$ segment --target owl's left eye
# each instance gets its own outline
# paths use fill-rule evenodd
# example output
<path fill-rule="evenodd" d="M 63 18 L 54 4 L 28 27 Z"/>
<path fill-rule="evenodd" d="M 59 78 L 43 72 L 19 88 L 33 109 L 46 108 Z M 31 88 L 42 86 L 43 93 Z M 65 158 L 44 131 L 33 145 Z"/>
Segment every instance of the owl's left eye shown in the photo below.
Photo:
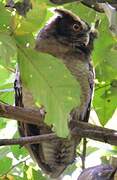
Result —
<path fill-rule="evenodd" d="M 81 30 L 81 26 L 78 24 L 73 24 L 73 30 L 76 31 L 80 31 Z"/>

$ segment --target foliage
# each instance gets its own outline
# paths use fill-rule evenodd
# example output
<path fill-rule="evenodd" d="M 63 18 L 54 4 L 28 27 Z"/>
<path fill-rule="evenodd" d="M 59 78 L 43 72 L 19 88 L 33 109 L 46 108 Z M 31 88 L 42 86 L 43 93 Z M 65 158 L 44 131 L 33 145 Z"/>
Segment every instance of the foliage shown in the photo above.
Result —
<path fill-rule="evenodd" d="M 78 105 L 79 97 L 79 86 L 76 85 L 79 84 L 75 81 L 69 72 L 60 61 L 59 61 L 55 58 L 49 55 L 35 52 L 34 50 L 29 49 L 25 49 L 25 54 L 24 51 L 19 51 L 18 56 L 20 60 L 19 65 L 20 70 L 21 68 L 21 74 L 23 78 L 23 83 L 27 85 L 27 86 L 31 91 L 37 103 L 39 103 L 44 104 L 47 114 L 45 120 L 49 125 L 54 124 L 55 126 L 55 130 L 59 136 L 68 134 L 67 124 L 68 114 L 72 108 L 73 106 L 77 106 Z"/>
<path fill-rule="evenodd" d="M 80 104 L 79 94 L 80 96 L 80 88 L 78 84 L 69 72 L 59 60 L 47 54 L 38 53 L 34 51 L 35 37 L 38 32 L 52 15 L 51 8 L 55 6 L 48 1 L 50 0 L 32 0 L 33 8 L 27 13 L 26 17 L 22 17 L 14 10 L 11 11 L 5 7 L 4 1 L 0 1 L 0 73 L 0 101 L 10 104 L 14 104 L 13 86 L 15 67 L 18 60 L 20 66 L 23 83 L 29 88 L 33 95 L 36 102 L 36 104 L 45 106 L 47 113 L 46 122 L 49 124 L 54 124 L 55 130 L 59 136 L 65 137 L 69 133 L 67 125 L 67 118 L 69 113 L 72 108 Z M 101 23 L 99 27 L 99 36 L 95 43 L 95 47 L 93 53 L 93 59 L 96 72 L 96 83 L 93 106 L 98 116 L 100 124 L 105 126 L 115 112 L 117 96 L 117 72 L 116 74 L 117 66 L 117 43 L 110 33 L 108 27 L 108 23 L 105 15 L 88 8 L 80 4 L 74 3 L 64 5 L 64 8 L 69 9 L 90 23 L 94 23 L 96 19 L 100 19 Z M 0 168 L 0 173 L 1 179 L 6 179 L 5 173 L 7 172 L 9 180 L 14 179 L 18 180 L 22 179 L 46 179 L 39 173 L 37 173 L 36 168 L 33 163 L 28 161 L 26 165 L 24 161 L 15 168 L 10 168 L 16 163 L 13 163 L 27 156 L 26 149 L 13 146 L 12 148 L 4 147 L 0 148 L 0 164 L 4 164 Z M 1 118 L 0 125 L 0 138 L 4 138 L 4 132 L 8 129 L 9 125 L 7 120 Z M 88 155 L 99 150 L 97 146 L 92 149 L 89 142 Z M 16 127 L 16 122 L 11 126 L 14 128 L 14 132 L 11 136 L 17 137 L 17 132 L 15 135 Z M 82 144 L 78 151 L 82 149 Z M 74 165 L 73 167 L 70 169 L 74 169 Z"/>

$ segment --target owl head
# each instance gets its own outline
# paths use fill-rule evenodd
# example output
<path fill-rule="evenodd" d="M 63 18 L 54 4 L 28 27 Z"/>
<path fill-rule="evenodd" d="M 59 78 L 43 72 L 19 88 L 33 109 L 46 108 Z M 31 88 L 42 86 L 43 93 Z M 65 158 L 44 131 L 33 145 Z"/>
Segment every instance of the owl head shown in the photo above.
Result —
<path fill-rule="evenodd" d="M 89 26 L 87 22 L 84 21 L 77 16 L 73 14 L 69 11 L 64 9 L 55 9 L 55 11 L 57 14 L 57 16 L 55 17 L 47 23 L 47 24 L 39 33 L 37 37 L 36 45 L 36 49 L 38 50 L 42 49 L 42 45 L 46 39 L 46 44 L 44 46 L 45 49 L 47 44 L 48 46 L 48 42 L 47 41 L 49 41 L 49 45 L 48 49 L 52 49 L 49 51 L 54 51 L 56 44 L 59 49 L 59 46 L 67 50 L 67 49 L 78 52 L 78 50 L 83 51 L 86 53 L 90 52 L 92 49 L 92 43 L 95 37 L 94 32 L 91 31 L 91 27 Z M 47 49 L 44 51 L 47 52 Z M 54 50 L 53 48 L 54 46 Z"/>
<path fill-rule="evenodd" d="M 69 43 L 71 43 L 73 45 L 87 45 L 89 42 L 89 37 L 90 29 L 89 25 L 78 17 L 71 13 L 71 12 L 60 9 L 56 9 L 55 11 L 59 13 L 58 17 L 55 20 L 55 34 L 59 41 L 59 39 L 63 39 L 64 42 L 68 44 Z"/>

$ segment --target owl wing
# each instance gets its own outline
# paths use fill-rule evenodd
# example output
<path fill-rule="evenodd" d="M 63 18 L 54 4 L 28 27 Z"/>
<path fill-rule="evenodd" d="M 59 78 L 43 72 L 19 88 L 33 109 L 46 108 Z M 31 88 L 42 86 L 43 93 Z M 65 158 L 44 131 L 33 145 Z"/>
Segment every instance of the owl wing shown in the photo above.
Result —
<path fill-rule="evenodd" d="M 87 110 L 85 114 L 84 121 L 87 122 L 88 122 L 90 114 L 91 108 L 91 104 L 93 95 L 94 87 L 94 83 L 95 73 L 93 67 L 91 63 L 89 63 L 89 77 L 88 78 L 90 90 L 90 96 L 89 94 L 90 98 L 90 99 L 87 106 Z"/>

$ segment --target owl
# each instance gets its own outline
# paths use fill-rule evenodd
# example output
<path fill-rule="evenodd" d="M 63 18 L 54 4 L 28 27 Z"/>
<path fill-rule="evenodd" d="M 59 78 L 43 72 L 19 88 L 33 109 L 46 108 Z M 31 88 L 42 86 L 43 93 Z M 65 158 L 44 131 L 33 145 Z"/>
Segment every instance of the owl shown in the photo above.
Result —
<path fill-rule="evenodd" d="M 87 122 L 89 118 L 92 95 L 94 83 L 94 74 L 90 56 L 93 49 L 93 44 L 96 34 L 87 23 L 79 18 L 79 17 L 64 9 L 54 9 L 57 15 L 44 26 L 37 35 L 35 49 L 40 52 L 51 54 L 53 56 L 59 58 L 63 62 L 70 72 L 79 83 L 81 88 L 80 103 L 79 107 L 72 109 L 70 113 L 69 126 L 71 132 L 74 127 L 74 123 L 76 126 L 78 121 L 82 121 Z M 81 139 L 80 137 L 76 139 L 77 138 L 72 137 L 68 139 L 66 138 L 55 137 L 57 138 L 48 142 L 43 142 L 35 144 L 31 144 L 25 145 L 31 155 L 35 160 L 44 173 L 50 176 L 50 178 L 58 178 L 66 168 L 70 164 L 74 162 L 76 155 L 76 148 L 79 143 Z M 31 92 L 27 89 L 21 84 L 20 73 L 18 69 L 15 84 L 15 102 L 16 106 L 20 106 L 24 107 L 35 108 L 35 104 Z M 24 137 L 28 136 L 32 136 L 45 134 L 52 133 L 52 128 L 46 125 L 46 124 L 41 128 L 36 125 L 33 125 L 19 122 L 18 125 L 20 135 Z"/>

